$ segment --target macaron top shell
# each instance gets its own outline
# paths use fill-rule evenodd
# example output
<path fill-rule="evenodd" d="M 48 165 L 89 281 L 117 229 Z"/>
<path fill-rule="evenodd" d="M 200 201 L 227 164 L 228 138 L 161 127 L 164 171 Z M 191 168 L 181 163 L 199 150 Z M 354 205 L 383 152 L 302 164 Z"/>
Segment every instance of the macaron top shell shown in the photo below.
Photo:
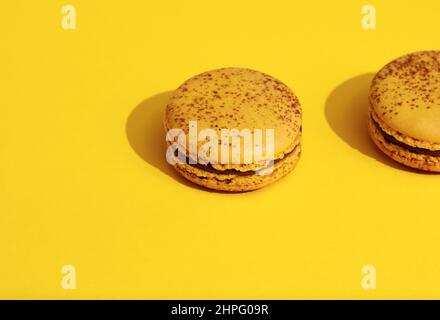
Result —
<path fill-rule="evenodd" d="M 372 83 L 370 98 L 370 104 L 374 118 L 382 128 L 386 132 L 402 142 L 415 147 L 439 150 L 440 146 L 440 51 L 424 51 L 410 54 L 394 60 L 379 71 Z"/>
<path fill-rule="evenodd" d="M 165 121 L 166 131 L 175 128 L 181 128 L 187 135 L 189 130 L 188 126 L 190 121 L 197 121 L 198 131 L 207 128 L 211 128 L 217 131 L 220 138 L 220 129 L 251 129 L 262 129 L 265 136 L 264 129 L 274 129 L 274 158 L 279 159 L 293 150 L 298 143 L 301 129 L 301 109 L 299 101 L 295 95 L 288 87 L 278 80 L 261 72 L 243 68 L 223 68 L 199 74 L 183 83 L 170 97 L 167 107 Z M 222 164 L 213 165 L 217 170 L 235 169 L 243 171 L 255 169 L 255 164 L 246 165 Z M 197 150 L 206 142 L 199 140 Z"/>

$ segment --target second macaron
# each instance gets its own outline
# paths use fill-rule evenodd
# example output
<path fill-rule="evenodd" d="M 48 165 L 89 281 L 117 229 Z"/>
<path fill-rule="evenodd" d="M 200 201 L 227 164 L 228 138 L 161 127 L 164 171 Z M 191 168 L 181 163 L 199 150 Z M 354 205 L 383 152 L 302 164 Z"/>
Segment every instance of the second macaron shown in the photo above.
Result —
<path fill-rule="evenodd" d="M 413 168 L 433 172 L 440 172 L 440 51 L 424 51 L 406 55 L 395 60 L 388 64 L 379 71 L 372 82 L 370 97 L 370 115 L 369 126 L 370 134 L 374 142 L 386 155 L 400 163 Z"/>

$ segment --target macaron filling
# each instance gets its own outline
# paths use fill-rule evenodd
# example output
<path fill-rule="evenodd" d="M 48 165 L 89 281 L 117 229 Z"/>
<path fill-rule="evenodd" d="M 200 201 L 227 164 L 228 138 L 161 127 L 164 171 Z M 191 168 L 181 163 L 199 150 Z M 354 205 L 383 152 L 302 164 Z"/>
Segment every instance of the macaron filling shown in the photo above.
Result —
<path fill-rule="evenodd" d="M 405 149 L 413 153 L 418 154 L 431 156 L 436 157 L 440 157 L 440 150 L 431 150 L 423 148 L 416 147 L 408 145 L 398 140 L 394 137 L 385 132 L 381 127 L 374 119 L 372 116 L 371 119 L 376 127 L 382 135 L 384 137 L 385 141 L 389 143 Z"/>
<path fill-rule="evenodd" d="M 257 171 L 253 170 L 247 171 L 242 171 L 233 169 L 219 170 L 215 169 L 210 163 L 206 164 L 200 164 L 196 163 L 198 164 L 188 164 L 191 166 L 198 169 L 212 173 L 219 174 L 231 175 L 244 176 L 248 176 L 255 175 Z M 293 150 L 285 154 L 285 157 L 291 154 L 297 150 L 298 146 L 296 146 Z M 275 159 L 272 164 L 275 164 L 282 160 L 282 158 L 280 159 Z M 190 163 L 188 157 L 186 163 Z"/>

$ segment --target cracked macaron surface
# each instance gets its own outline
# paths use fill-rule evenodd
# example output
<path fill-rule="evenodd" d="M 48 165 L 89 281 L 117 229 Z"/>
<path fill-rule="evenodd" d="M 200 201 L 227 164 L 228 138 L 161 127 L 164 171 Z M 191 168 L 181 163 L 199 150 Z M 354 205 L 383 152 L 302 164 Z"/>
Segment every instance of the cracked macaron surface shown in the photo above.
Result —
<path fill-rule="evenodd" d="M 165 117 L 165 129 L 181 128 L 188 136 L 190 121 L 197 121 L 197 128 L 199 132 L 204 129 L 210 128 L 216 131 L 219 137 L 221 129 L 251 129 L 262 129 L 265 137 L 264 129 L 274 129 L 274 172 L 267 176 L 256 175 L 255 171 L 264 166 L 259 162 L 244 163 L 243 156 L 245 152 L 243 143 L 241 143 L 240 163 L 220 163 L 189 165 L 191 164 L 175 164 L 176 170 L 189 180 L 209 188 L 228 191 L 244 191 L 257 189 L 280 178 L 292 170 L 299 158 L 300 152 L 302 111 L 297 97 L 287 86 L 278 80 L 264 73 L 244 68 L 222 68 L 197 75 L 186 81 L 171 95 L 167 107 Z M 197 141 L 197 151 L 203 145 L 206 141 Z M 190 152 L 187 144 L 187 156 L 196 159 Z M 233 146 L 229 144 L 230 153 Z"/>
<path fill-rule="evenodd" d="M 391 62 L 379 71 L 373 80 L 370 93 L 370 121 L 369 125 L 371 136 L 380 149 L 393 159 L 401 163 L 414 168 L 430 171 L 440 171 L 440 51 L 423 51 L 406 55 Z"/>

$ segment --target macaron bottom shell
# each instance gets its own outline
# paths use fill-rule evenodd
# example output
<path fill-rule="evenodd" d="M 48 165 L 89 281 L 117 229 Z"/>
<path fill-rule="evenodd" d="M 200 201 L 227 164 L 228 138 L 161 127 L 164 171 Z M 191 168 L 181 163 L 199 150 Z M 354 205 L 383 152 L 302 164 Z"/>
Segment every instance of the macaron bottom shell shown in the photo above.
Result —
<path fill-rule="evenodd" d="M 296 166 L 299 160 L 301 152 L 301 144 L 298 144 L 294 150 L 281 159 L 275 161 L 273 172 L 267 175 L 263 175 L 253 174 L 249 175 L 231 174 L 216 173 L 203 170 L 197 167 L 186 164 L 177 164 L 173 166 L 183 177 L 192 182 L 203 187 L 219 191 L 234 192 L 243 192 L 257 190 L 282 178 L 292 171 Z"/>
<path fill-rule="evenodd" d="M 440 157 L 417 153 L 411 151 L 399 145 L 388 142 L 383 134 L 374 121 L 370 115 L 369 123 L 368 126 L 370 135 L 373 141 L 381 151 L 385 153 L 389 157 L 398 162 L 404 165 L 415 169 L 432 172 L 440 172 Z"/>

